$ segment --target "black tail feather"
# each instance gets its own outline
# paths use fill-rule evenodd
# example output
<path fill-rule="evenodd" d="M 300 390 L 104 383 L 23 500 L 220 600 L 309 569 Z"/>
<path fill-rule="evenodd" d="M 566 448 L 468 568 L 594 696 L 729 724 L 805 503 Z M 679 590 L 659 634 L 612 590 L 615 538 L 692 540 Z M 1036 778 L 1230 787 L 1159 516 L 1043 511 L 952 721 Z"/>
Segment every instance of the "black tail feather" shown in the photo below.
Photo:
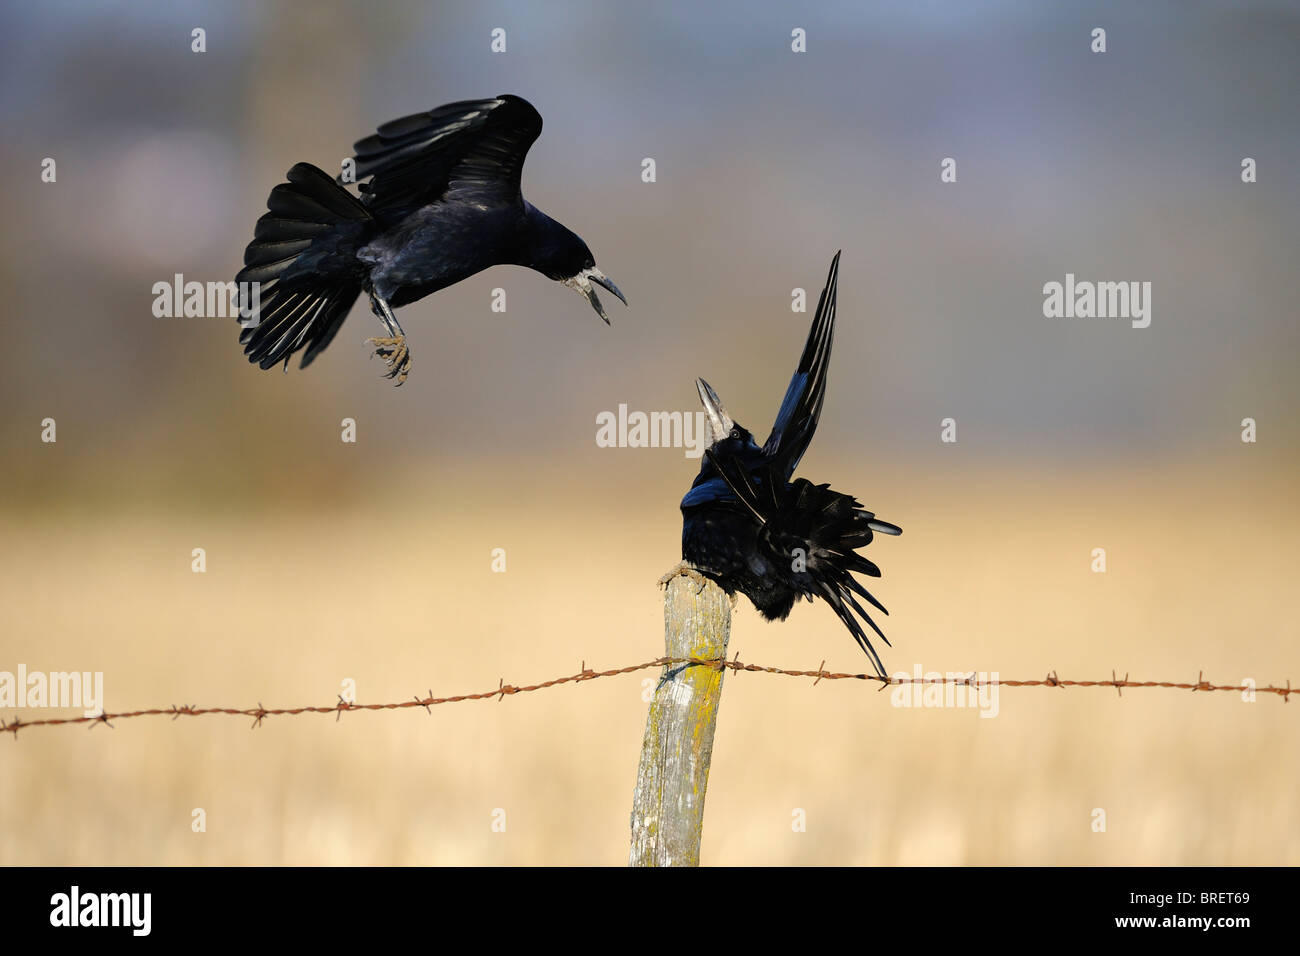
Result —
<path fill-rule="evenodd" d="M 892 646 L 891 642 L 871 617 L 869 613 L 860 605 L 850 592 L 846 589 L 841 592 L 843 597 L 857 614 L 860 617 L 868 624 L 885 643 L 888 646 Z"/>
<path fill-rule="evenodd" d="M 881 659 L 870 642 L 857 619 L 843 601 L 841 596 L 842 592 L 828 582 L 818 579 L 816 583 L 820 593 L 847 627 L 859 645 L 868 656 L 879 676 L 883 677 L 887 676 Z M 880 633 L 879 629 L 867 618 L 875 632 Z"/>
<path fill-rule="evenodd" d="M 877 565 L 856 551 L 872 541 L 874 529 L 899 534 L 897 526 L 877 520 L 873 514 L 862 509 L 856 499 L 832 490 L 825 484 L 815 485 L 805 479 L 797 479 L 784 488 L 778 508 L 764 513 L 767 520 L 764 531 L 775 553 L 788 553 L 793 541 L 808 555 L 806 573 L 811 580 L 811 589 L 826 600 L 873 662 L 879 674 L 884 677 L 883 665 L 859 619 L 888 645 L 888 639 L 867 610 L 853 595 L 863 598 L 870 606 L 887 615 L 888 611 L 852 574 L 857 573 L 880 578 L 881 572 Z M 740 482 L 728 476 L 728 483 L 734 492 Z M 773 476 L 769 471 L 760 482 L 771 484 Z"/>
<path fill-rule="evenodd" d="M 884 614 L 889 615 L 888 611 L 880 602 L 855 579 L 851 576 L 847 576 L 845 583 L 851 590 L 868 601 L 874 607 Z"/>
<path fill-rule="evenodd" d="M 365 285 L 365 270 L 354 253 L 374 222 L 365 206 L 317 167 L 302 162 L 290 169 L 286 182 L 275 186 L 268 199 L 268 212 L 258 220 L 253 240 L 247 247 L 237 282 L 259 284 L 258 308 L 244 320 L 239 340 L 249 360 L 266 370 L 283 361 L 286 367 L 294 352 L 305 350 L 299 367 L 306 368 L 334 337 Z"/>

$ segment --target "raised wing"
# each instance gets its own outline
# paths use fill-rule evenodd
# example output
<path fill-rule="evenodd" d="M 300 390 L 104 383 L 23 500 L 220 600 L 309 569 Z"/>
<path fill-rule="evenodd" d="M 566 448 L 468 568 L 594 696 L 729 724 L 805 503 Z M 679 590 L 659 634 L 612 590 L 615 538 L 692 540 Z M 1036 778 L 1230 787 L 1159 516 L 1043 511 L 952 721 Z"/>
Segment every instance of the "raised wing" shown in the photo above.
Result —
<path fill-rule="evenodd" d="M 518 96 L 504 95 L 493 99 L 456 102 L 385 123 L 372 135 L 355 143 L 355 175 L 364 202 L 373 213 L 385 218 L 406 213 L 450 194 L 489 204 L 513 204 L 521 202 L 520 177 L 526 154 L 542 130 L 542 117 L 531 104 Z"/>
<path fill-rule="evenodd" d="M 836 306 L 839 251 L 832 260 L 826 285 L 822 292 L 810 332 L 796 371 L 791 380 L 771 432 L 763 447 L 764 455 L 770 458 L 785 480 L 789 480 L 811 441 L 816 429 L 825 394 L 828 367 L 832 346 Z"/>

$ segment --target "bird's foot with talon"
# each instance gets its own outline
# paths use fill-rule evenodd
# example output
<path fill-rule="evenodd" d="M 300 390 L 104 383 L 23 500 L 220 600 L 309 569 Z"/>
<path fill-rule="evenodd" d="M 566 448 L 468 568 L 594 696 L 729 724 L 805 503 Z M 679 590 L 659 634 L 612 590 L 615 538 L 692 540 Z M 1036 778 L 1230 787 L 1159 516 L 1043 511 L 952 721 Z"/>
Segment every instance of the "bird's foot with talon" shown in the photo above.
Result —
<path fill-rule="evenodd" d="M 661 589 L 665 589 L 673 578 L 679 575 L 690 578 L 698 584 L 696 594 L 701 593 L 707 585 L 711 583 L 709 579 L 693 566 L 683 560 L 656 582 Z"/>
<path fill-rule="evenodd" d="M 411 365 L 411 358 L 404 336 L 390 337 L 373 337 L 366 340 L 366 344 L 375 346 L 374 354 L 384 360 L 388 370 L 385 374 L 386 378 L 395 379 L 395 385 L 399 386 L 406 381 Z"/>

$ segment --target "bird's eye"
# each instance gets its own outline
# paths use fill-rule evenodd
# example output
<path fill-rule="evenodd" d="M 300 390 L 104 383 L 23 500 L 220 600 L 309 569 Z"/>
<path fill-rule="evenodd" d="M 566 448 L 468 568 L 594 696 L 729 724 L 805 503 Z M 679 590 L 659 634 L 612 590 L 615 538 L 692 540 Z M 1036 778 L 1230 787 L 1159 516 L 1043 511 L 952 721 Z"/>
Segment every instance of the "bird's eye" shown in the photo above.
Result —
<path fill-rule="evenodd" d="M 729 436 L 734 439 L 738 439 L 740 437 L 738 428 L 733 428 Z"/>

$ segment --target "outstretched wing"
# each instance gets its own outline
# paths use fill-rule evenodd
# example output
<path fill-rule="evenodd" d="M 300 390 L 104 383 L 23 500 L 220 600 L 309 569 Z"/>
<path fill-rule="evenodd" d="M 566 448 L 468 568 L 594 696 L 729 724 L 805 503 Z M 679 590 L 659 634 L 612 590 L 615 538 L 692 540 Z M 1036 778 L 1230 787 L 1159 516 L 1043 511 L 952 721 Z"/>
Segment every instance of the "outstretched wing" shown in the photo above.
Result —
<path fill-rule="evenodd" d="M 355 175 L 365 204 L 374 214 L 385 217 L 404 214 L 450 194 L 488 204 L 513 204 L 521 202 L 520 177 L 526 154 L 542 130 L 542 117 L 532 105 L 518 96 L 504 95 L 493 99 L 456 102 L 385 123 L 372 135 L 355 143 Z"/>
<path fill-rule="evenodd" d="M 789 480 L 813 437 L 824 400 L 828 368 L 833 338 L 836 306 L 839 254 L 838 250 L 832 261 L 826 285 L 822 292 L 806 344 L 795 373 L 791 380 L 771 432 L 763 447 L 763 454 L 770 458 L 785 480 Z"/>

